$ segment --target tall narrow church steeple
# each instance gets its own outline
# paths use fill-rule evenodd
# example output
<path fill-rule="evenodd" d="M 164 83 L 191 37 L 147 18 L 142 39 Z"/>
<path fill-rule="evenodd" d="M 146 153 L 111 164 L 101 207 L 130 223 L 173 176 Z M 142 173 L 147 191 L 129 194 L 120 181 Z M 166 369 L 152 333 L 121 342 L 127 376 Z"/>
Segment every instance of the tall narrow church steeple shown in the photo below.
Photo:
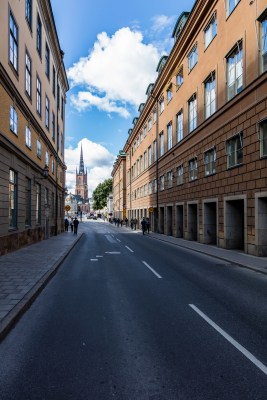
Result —
<path fill-rule="evenodd" d="M 82 143 L 81 145 L 81 150 L 80 159 L 79 174 L 82 174 L 86 173 L 84 171 L 84 165 L 83 156 Z"/>

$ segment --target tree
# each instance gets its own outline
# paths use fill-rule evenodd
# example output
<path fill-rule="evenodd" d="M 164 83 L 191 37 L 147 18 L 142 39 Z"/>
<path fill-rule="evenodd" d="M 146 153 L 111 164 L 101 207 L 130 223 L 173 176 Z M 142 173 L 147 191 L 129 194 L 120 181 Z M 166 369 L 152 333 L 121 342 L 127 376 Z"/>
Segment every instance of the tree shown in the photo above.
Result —
<path fill-rule="evenodd" d="M 108 196 L 112 191 L 112 179 L 108 179 L 101 183 L 99 184 L 93 192 L 93 209 L 96 210 L 100 210 L 107 206 L 107 200 Z"/>

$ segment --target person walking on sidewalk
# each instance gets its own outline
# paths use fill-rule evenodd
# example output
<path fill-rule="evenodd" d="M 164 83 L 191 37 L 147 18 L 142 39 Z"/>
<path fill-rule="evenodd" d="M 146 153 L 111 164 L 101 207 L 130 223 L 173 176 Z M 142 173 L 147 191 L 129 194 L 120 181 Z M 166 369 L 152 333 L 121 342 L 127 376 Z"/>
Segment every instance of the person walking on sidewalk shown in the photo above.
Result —
<path fill-rule="evenodd" d="M 148 217 L 146 220 L 146 226 L 147 232 L 149 235 L 150 227 L 150 221 Z"/>
<path fill-rule="evenodd" d="M 69 221 L 68 218 L 65 218 L 64 225 L 65 227 L 65 231 L 68 232 L 69 225 Z"/>
<path fill-rule="evenodd" d="M 144 235 L 147 228 L 147 226 L 145 218 L 143 216 L 142 222 L 141 220 L 141 224 L 143 235 Z"/>
<path fill-rule="evenodd" d="M 79 223 L 78 218 L 77 220 L 76 216 L 73 222 L 74 230 L 74 234 L 77 234 L 78 227 Z"/>
<path fill-rule="evenodd" d="M 133 221 L 134 226 L 134 230 L 136 230 L 137 221 L 136 217 Z"/>

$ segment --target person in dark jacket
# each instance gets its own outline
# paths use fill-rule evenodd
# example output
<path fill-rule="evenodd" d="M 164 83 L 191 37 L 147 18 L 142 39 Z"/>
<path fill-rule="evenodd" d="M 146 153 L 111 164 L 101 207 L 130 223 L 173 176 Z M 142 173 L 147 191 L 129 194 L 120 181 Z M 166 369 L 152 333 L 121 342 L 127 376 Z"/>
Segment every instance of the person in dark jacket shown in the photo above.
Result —
<path fill-rule="evenodd" d="M 144 217 L 143 218 L 141 222 L 141 224 L 143 235 L 144 235 L 147 228 L 146 221 Z"/>
<path fill-rule="evenodd" d="M 64 225 L 65 227 L 65 231 L 68 232 L 69 225 L 69 221 L 68 218 L 65 218 Z"/>
<path fill-rule="evenodd" d="M 74 230 L 74 234 L 77 234 L 78 227 L 79 223 L 78 218 L 77 220 L 76 216 L 73 222 Z"/>

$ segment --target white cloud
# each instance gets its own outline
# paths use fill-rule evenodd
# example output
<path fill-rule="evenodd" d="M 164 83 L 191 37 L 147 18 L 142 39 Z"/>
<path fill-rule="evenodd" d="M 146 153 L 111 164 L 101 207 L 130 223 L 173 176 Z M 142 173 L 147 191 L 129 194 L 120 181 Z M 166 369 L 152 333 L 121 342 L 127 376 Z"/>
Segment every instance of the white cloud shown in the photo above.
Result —
<path fill-rule="evenodd" d="M 169 17 L 165 15 L 159 15 L 154 17 L 153 16 L 152 21 L 153 23 L 151 29 L 153 32 L 160 33 L 164 30 L 166 29 L 170 30 L 169 29 L 174 27 L 175 19 L 175 17 L 173 16 Z"/>
<path fill-rule="evenodd" d="M 104 32 L 99 34 L 92 50 L 87 57 L 83 57 L 68 70 L 68 76 L 71 87 L 78 86 L 85 88 L 86 92 L 82 90 L 76 95 L 71 96 L 72 103 L 79 111 L 91 106 L 95 106 L 104 111 L 117 113 L 125 117 L 130 115 L 123 105 L 132 105 L 137 106 L 146 99 L 145 92 L 148 84 L 155 81 L 157 75 L 156 70 L 160 55 L 156 47 L 150 44 L 143 43 L 143 37 L 140 31 L 132 31 L 129 27 L 118 29 L 111 38 Z"/>
<path fill-rule="evenodd" d="M 76 168 L 79 169 L 81 146 L 82 143 L 83 153 L 84 165 L 87 169 L 88 175 L 88 184 L 89 198 L 97 185 L 107 179 L 111 178 L 111 173 L 115 159 L 115 156 L 109 152 L 106 148 L 99 144 L 93 142 L 86 138 L 85 138 L 78 142 L 77 147 L 73 148 L 69 147 L 65 149 L 65 162 L 67 166 L 66 177 L 66 185 L 69 191 L 74 194 L 75 193 L 76 175 Z"/>

